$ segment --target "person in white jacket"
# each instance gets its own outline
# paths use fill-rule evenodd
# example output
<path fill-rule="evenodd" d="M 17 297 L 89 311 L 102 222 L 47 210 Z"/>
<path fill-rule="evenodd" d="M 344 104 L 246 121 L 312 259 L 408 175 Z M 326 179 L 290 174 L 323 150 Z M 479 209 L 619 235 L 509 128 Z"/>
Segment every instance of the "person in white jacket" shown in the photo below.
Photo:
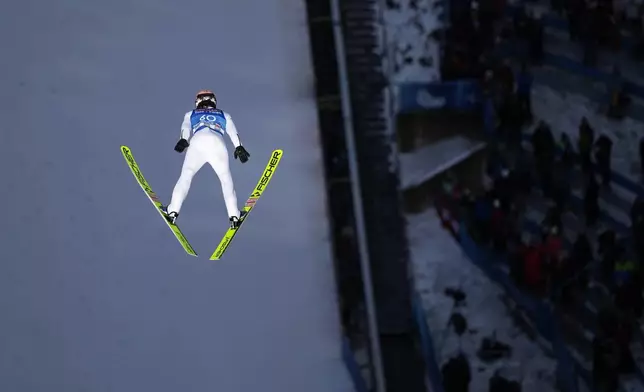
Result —
<path fill-rule="evenodd" d="M 175 146 L 174 150 L 180 153 L 187 149 L 180 176 L 173 190 L 171 201 L 164 211 L 167 219 L 174 224 L 179 214 L 182 205 L 188 193 L 193 177 L 205 163 L 210 164 L 220 181 L 224 199 L 230 222 L 232 228 L 238 227 L 242 219 L 229 166 L 229 158 L 223 134 L 227 134 L 235 147 L 234 157 L 244 163 L 248 161 L 250 155 L 241 144 L 236 127 L 230 115 L 226 112 L 217 108 L 217 102 L 215 94 L 207 89 L 198 92 L 195 101 L 195 109 L 186 113 L 181 128 L 181 137 Z"/>

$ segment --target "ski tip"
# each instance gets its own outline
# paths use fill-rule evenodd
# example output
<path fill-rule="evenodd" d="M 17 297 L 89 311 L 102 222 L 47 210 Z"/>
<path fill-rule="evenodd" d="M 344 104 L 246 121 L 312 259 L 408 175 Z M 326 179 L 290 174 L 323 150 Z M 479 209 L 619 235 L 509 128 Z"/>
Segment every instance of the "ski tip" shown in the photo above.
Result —
<path fill-rule="evenodd" d="M 274 149 L 271 154 L 271 160 L 275 160 L 279 161 L 282 159 L 283 155 L 283 150 L 281 149 Z"/>
<path fill-rule="evenodd" d="M 125 145 L 121 145 L 120 148 L 122 152 L 128 152 L 130 151 L 129 147 Z"/>

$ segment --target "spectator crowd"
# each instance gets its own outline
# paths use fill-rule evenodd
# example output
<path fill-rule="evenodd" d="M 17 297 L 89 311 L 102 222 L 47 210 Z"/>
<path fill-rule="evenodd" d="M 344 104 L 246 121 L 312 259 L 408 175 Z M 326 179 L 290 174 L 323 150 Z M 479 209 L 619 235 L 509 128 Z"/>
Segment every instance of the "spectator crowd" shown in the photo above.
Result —
<path fill-rule="evenodd" d="M 644 307 L 644 198 L 636 197 L 630 206 L 630 227 L 624 231 L 613 225 L 602 201 L 615 193 L 612 166 L 613 140 L 585 118 L 581 118 L 578 129 L 556 136 L 547 122 L 535 119 L 531 107 L 532 67 L 541 66 L 544 56 L 544 30 L 543 15 L 536 15 L 523 6 L 514 7 L 511 18 L 506 17 L 508 5 L 502 0 L 488 2 L 455 1 L 450 14 L 452 26 L 446 33 L 447 38 L 442 65 L 444 79 L 474 78 L 480 80 L 486 100 L 484 121 L 491 132 L 486 191 L 475 194 L 451 178 L 444 187 L 445 191 L 442 207 L 450 210 L 450 215 L 456 217 L 479 247 L 498 255 L 515 284 L 527 295 L 539 298 L 553 307 L 558 315 L 573 319 L 582 313 L 592 294 L 601 293 L 602 301 L 594 320 L 591 346 L 592 383 L 597 391 L 617 391 L 620 375 L 636 373 L 637 368 L 630 345 L 642 334 L 640 323 Z M 549 7 L 567 20 L 569 38 L 582 46 L 584 66 L 595 67 L 599 51 L 626 51 L 635 62 L 644 60 L 644 6 L 636 2 L 604 0 L 550 0 Z M 605 116 L 618 120 L 624 116 L 630 100 L 620 82 L 611 86 L 611 101 Z M 644 135 L 639 147 L 641 168 L 644 174 Z M 446 380 L 446 391 L 466 391 L 467 386 L 453 387 Z M 619 82 L 619 68 L 615 66 L 613 73 Z M 540 211 L 538 222 L 534 222 L 534 210 Z M 511 60 L 503 46 L 510 45 Z M 514 390 L 499 388 L 494 391 Z"/>

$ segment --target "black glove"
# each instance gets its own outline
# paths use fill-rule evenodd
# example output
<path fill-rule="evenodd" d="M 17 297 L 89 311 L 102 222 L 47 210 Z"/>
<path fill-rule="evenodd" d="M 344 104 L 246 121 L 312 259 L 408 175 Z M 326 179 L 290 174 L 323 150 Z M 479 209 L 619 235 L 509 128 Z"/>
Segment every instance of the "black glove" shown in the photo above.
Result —
<path fill-rule="evenodd" d="M 239 160 L 243 163 L 247 162 L 250 156 L 250 155 L 242 145 L 241 145 L 237 147 L 236 148 L 234 152 L 234 157 L 235 159 L 239 158 Z"/>
<path fill-rule="evenodd" d="M 189 144 L 187 140 L 182 138 L 177 143 L 174 148 L 174 150 L 180 153 L 182 153 L 189 145 Z"/>

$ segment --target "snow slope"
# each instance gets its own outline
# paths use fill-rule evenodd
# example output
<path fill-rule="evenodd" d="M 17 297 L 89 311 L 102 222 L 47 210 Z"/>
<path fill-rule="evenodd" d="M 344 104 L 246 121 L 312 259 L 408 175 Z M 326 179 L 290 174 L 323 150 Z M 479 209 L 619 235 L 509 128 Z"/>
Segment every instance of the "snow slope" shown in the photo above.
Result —
<path fill-rule="evenodd" d="M 352 387 L 341 360 L 341 344 L 327 226 L 304 3 L 273 0 L 187 0 L 180 3 L 168 0 L 63 0 L 52 2 L 29 0 L 6 3 L 0 15 L 0 46 L 4 51 L 0 65 L 0 103 L 5 151 L 0 156 L 4 226 L 0 238 L 0 391 L 120 391 L 351 391 Z M 136 183 L 118 150 L 121 143 L 129 145 L 153 188 L 167 201 L 180 171 L 183 156 L 173 152 L 183 113 L 191 108 L 195 91 L 204 88 L 215 89 L 222 107 L 232 113 L 252 160 L 243 166 L 230 158 L 237 191 L 242 202 L 254 185 L 273 148 L 282 147 L 285 152 L 280 168 L 257 208 L 221 263 L 187 257 Z M 227 220 L 217 176 L 207 167 L 196 176 L 179 222 L 194 246 L 204 257 L 210 254 L 226 228 Z"/>
<path fill-rule="evenodd" d="M 523 392 L 538 392 L 554 390 L 554 375 L 556 362 L 544 354 L 540 346 L 526 337 L 523 331 L 516 326 L 503 300 L 504 294 L 503 289 L 487 278 L 465 255 L 458 244 L 442 226 L 439 217 L 433 208 L 424 213 L 407 217 L 409 238 L 416 286 L 427 313 L 427 320 L 432 334 L 438 362 L 441 366 L 461 349 L 469 357 L 472 374 L 470 392 L 487 392 L 489 379 L 497 370 L 511 379 L 521 380 Z M 512 346 L 513 352 L 512 357 L 488 364 L 480 360 L 476 355 L 482 339 L 495 333 L 498 340 Z M 467 318 L 469 330 L 475 332 L 466 332 L 459 343 L 458 337 L 449 324 L 450 315 L 455 309 Z M 444 294 L 445 288 L 461 288 L 467 296 L 465 306 L 454 309 L 452 299 Z"/>

